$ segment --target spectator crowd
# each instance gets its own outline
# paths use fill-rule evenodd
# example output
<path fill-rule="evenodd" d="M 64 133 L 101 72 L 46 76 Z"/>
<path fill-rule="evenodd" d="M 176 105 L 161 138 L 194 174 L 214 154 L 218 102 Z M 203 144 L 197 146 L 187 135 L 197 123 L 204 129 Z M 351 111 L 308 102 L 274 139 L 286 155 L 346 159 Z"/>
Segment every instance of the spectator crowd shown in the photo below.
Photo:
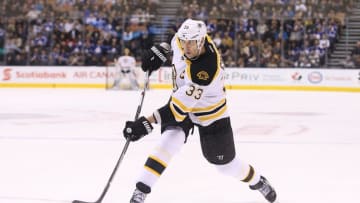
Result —
<path fill-rule="evenodd" d="M 129 48 L 135 56 L 139 56 L 141 48 L 148 48 L 153 44 L 150 21 L 154 14 L 150 11 L 155 11 L 156 1 L 144 0 L 129 1 L 109 0 L 19 0 L 15 1 L 7 0 L 1 0 L 0 5 L 0 54 L 2 53 L 2 60 L 9 65 L 93 65 L 102 66 L 113 60 L 121 54 L 124 47 Z"/>
<path fill-rule="evenodd" d="M 156 9 L 159 4 L 157 0 L 23 0 L 14 1 L 3 0 L 0 4 L 0 60 L 9 65 L 68 65 L 103 66 L 113 61 L 115 57 L 122 55 L 123 48 L 128 48 L 139 62 L 142 50 L 152 46 L 156 33 L 153 23 L 156 19 L 157 14 Z M 176 16 L 182 16 L 176 20 L 175 30 L 185 18 L 203 19 L 208 25 L 208 31 L 221 53 L 226 67 L 327 67 L 327 63 L 333 52 L 342 32 L 346 26 L 346 18 L 355 0 L 209 0 L 205 1 L 195 0 L 182 0 L 182 7 L 178 9 Z M 360 40 L 349 57 L 349 67 L 360 67 Z"/>
<path fill-rule="evenodd" d="M 354 3 L 353 0 L 227 0 L 223 1 L 215 0 L 204 1 L 192 0 L 183 0 L 184 7 L 177 14 L 181 16 L 204 19 L 208 21 L 210 34 L 221 51 L 226 66 L 251 67 L 326 67 L 329 58 L 334 51 L 336 42 L 338 42 L 341 34 L 346 26 L 346 14 L 350 12 Z"/>

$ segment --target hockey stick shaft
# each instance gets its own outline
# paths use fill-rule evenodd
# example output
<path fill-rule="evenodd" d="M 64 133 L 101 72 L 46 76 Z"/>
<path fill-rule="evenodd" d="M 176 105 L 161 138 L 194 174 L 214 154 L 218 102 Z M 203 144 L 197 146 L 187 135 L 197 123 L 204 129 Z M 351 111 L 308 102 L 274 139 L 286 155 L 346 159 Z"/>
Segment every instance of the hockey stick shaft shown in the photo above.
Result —
<path fill-rule="evenodd" d="M 120 156 L 108 180 L 106 185 L 97 201 L 93 203 L 101 203 L 105 196 L 112 183 L 113 179 L 114 178 L 119 166 L 121 163 L 129 146 L 131 140 L 129 139 L 131 138 L 127 138 L 126 142 L 124 146 Z M 135 116 L 135 120 L 137 120 L 139 117 L 142 108 L 146 90 L 148 88 L 149 82 L 149 71 L 147 71 L 145 77 L 145 81 L 143 89 L 141 93 L 140 102 L 137 108 Z M 77 200 L 75 200 L 71 203 L 90 203 L 88 202 Z"/>

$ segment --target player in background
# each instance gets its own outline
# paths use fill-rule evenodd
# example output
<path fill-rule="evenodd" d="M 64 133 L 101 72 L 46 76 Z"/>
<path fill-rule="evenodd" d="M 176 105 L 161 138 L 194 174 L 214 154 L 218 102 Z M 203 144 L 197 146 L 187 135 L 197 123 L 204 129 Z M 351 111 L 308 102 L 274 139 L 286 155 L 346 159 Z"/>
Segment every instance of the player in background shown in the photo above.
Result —
<path fill-rule="evenodd" d="M 130 51 L 127 47 L 124 50 L 124 55 L 120 56 L 117 60 L 115 60 L 116 71 L 116 75 L 113 86 L 113 89 L 120 89 L 121 85 L 121 82 L 126 78 L 129 80 L 131 89 L 135 90 L 139 89 L 139 85 L 137 81 L 135 72 L 134 70 L 136 65 L 136 61 L 134 57 L 130 55 Z"/>
<path fill-rule="evenodd" d="M 173 55 L 174 90 L 168 103 L 146 118 L 142 116 L 137 121 L 127 121 L 123 132 L 125 137 L 135 141 L 148 134 L 152 131 L 154 123 L 161 125 L 161 137 L 158 144 L 148 158 L 137 181 L 135 190 L 131 198 L 130 203 L 143 203 L 153 187 L 170 162 L 172 158 L 186 142 L 190 131 L 194 125 L 198 127 L 202 152 L 204 157 L 222 173 L 249 184 L 251 189 L 260 191 L 269 202 L 274 202 L 276 198 L 276 192 L 266 179 L 253 167 L 236 155 L 232 129 L 227 106 L 224 84 L 225 73 L 218 50 L 208 35 L 205 23 L 197 20 L 187 19 L 181 26 L 173 38 L 171 44 Z M 142 70 L 147 71 L 155 71 L 167 60 L 166 56 L 170 48 L 168 44 L 162 43 L 146 51 L 142 58 Z"/>

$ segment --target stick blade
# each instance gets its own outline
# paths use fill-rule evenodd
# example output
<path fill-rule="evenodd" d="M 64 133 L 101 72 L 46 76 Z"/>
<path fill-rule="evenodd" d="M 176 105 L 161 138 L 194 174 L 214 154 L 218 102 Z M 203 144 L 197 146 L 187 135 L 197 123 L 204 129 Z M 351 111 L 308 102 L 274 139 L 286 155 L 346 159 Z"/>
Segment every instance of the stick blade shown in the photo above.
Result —
<path fill-rule="evenodd" d="M 73 200 L 72 203 L 101 203 L 99 202 L 90 202 L 78 200 Z"/>

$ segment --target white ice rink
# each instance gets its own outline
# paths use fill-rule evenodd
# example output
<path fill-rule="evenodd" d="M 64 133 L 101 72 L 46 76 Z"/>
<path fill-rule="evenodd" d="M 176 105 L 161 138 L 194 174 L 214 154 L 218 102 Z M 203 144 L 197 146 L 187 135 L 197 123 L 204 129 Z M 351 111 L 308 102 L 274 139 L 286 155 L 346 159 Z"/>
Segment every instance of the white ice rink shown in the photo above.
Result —
<path fill-rule="evenodd" d="M 120 154 L 125 142 L 122 136 L 122 130 L 125 120 L 133 119 L 140 95 L 140 91 L 114 91 L 79 89 L 0 89 L 0 203 L 43 203 L 70 202 L 74 199 L 95 201 L 102 191 Z M 360 175 L 360 93 L 261 91 L 228 91 L 228 101 L 236 143 L 237 154 L 251 164 L 269 179 L 277 190 L 280 203 L 359 203 Z M 266 203 L 260 193 L 252 191 L 246 185 L 218 173 L 202 156 L 197 131 L 173 160 L 147 199 L 146 203 Z M 134 189 L 134 182 L 145 160 L 159 138 L 159 126 L 154 132 L 139 142 L 131 143 L 112 185 L 103 203 L 127 203 Z M 143 110 L 143 114 L 149 114 L 167 101 L 170 90 L 151 90 L 146 93 Z"/>

